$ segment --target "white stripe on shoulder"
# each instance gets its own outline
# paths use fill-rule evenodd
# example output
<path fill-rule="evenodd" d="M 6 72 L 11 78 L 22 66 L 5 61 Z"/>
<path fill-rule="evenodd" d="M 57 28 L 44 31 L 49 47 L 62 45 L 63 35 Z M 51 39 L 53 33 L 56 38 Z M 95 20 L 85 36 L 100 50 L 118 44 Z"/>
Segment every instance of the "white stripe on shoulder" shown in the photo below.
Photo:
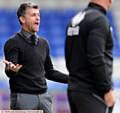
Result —
<path fill-rule="evenodd" d="M 74 17 L 73 17 L 72 21 L 72 25 L 73 27 L 77 25 L 84 19 L 86 12 L 84 11 L 79 13 Z"/>

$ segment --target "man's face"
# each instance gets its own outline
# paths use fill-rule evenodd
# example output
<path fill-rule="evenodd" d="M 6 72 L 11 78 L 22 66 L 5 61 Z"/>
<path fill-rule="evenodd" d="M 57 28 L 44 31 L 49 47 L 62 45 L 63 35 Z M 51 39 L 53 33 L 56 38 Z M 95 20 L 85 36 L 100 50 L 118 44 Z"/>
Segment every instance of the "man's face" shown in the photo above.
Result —
<path fill-rule="evenodd" d="M 34 33 L 39 31 L 40 20 L 40 16 L 39 9 L 29 8 L 28 9 L 27 7 L 26 12 L 23 18 L 24 18 L 23 25 L 22 25 L 25 30 L 29 32 Z"/>

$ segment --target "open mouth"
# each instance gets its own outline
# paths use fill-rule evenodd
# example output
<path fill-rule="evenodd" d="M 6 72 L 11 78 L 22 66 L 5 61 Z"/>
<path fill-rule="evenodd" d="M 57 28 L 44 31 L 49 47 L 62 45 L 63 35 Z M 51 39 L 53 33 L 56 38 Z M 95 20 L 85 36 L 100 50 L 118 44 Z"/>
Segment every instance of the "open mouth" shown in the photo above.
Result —
<path fill-rule="evenodd" d="M 39 24 L 39 22 L 35 22 L 34 24 L 38 26 Z"/>

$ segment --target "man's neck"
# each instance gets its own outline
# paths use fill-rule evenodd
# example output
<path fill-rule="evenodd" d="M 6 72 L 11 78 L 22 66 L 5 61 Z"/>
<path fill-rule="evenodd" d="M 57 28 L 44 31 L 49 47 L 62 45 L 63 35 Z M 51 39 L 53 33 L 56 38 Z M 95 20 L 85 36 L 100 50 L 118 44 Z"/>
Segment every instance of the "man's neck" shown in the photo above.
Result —
<path fill-rule="evenodd" d="M 91 3 L 94 3 L 100 5 L 102 7 L 107 11 L 108 9 L 108 4 L 106 0 L 91 0 Z"/>

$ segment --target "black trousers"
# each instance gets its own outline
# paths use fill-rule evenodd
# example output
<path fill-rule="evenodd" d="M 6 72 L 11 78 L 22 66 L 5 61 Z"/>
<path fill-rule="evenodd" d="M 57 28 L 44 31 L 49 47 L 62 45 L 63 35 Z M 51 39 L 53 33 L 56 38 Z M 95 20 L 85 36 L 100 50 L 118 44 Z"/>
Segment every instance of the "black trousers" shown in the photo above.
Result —
<path fill-rule="evenodd" d="M 103 99 L 94 94 L 83 93 L 79 92 L 74 92 L 68 91 L 68 98 L 70 106 L 71 112 L 72 113 L 106 113 L 107 108 L 103 100 L 101 100 Z"/>

